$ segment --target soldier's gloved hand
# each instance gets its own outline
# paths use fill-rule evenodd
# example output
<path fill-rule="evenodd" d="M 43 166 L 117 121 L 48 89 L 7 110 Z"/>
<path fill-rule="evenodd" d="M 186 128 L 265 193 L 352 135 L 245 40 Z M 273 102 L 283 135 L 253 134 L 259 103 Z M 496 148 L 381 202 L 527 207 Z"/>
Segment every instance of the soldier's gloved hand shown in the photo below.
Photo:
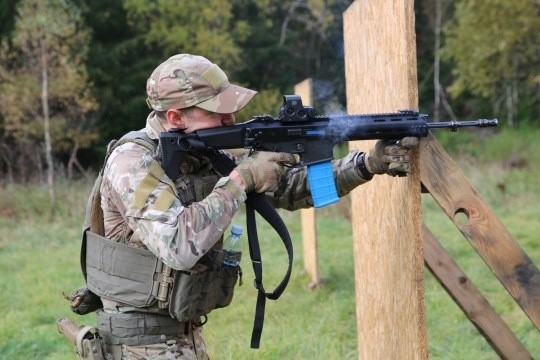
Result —
<path fill-rule="evenodd" d="M 101 299 L 95 294 L 88 289 L 85 285 L 73 291 L 69 296 L 64 297 L 71 302 L 70 304 L 71 310 L 75 313 L 80 315 L 84 315 L 97 310 L 103 307 Z"/>
<path fill-rule="evenodd" d="M 255 152 L 241 162 L 235 169 L 240 175 L 244 183 L 246 193 L 254 191 L 260 193 L 277 190 L 281 178 L 284 174 L 286 170 L 285 164 L 291 165 L 296 163 L 296 159 L 292 154 L 275 152 Z"/>
<path fill-rule="evenodd" d="M 399 141 L 391 140 L 378 140 L 374 147 L 365 155 L 365 165 L 368 171 L 373 174 L 383 174 L 385 173 L 392 176 L 404 176 L 410 172 L 410 157 L 411 149 L 415 148 L 419 143 L 419 139 L 415 137 L 406 137 Z"/>

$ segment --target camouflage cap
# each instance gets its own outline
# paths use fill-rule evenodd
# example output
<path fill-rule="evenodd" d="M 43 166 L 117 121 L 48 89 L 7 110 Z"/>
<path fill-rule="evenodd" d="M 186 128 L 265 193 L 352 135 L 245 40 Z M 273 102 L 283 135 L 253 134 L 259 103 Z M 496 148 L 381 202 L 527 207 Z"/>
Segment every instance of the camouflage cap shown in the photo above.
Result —
<path fill-rule="evenodd" d="M 224 114 L 237 112 L 241 109 L 254 97 L 257 92 L 246 88 L 231 84 L 226 75 L 218 66 L 202 56 L 186 54 L 178 54 L 161 63 L 153 72 L 147 82 L 147 102 L 150 108 L 160 111 L 171 109 L 181 109 L 194 106 L 210 111 Z"/>

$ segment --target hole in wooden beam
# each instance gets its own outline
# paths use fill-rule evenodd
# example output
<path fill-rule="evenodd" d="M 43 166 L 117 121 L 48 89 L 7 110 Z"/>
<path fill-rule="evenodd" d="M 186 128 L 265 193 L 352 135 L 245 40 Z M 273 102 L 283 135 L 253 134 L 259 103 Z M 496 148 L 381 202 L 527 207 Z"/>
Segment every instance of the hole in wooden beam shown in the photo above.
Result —
<path fill-rule="evenodd" d="M 456 210 L 454 214 L 454 222 L 459 226 L 463 225 L 469 221 L 469 214 L 466 208 L 460 208 Z"/>

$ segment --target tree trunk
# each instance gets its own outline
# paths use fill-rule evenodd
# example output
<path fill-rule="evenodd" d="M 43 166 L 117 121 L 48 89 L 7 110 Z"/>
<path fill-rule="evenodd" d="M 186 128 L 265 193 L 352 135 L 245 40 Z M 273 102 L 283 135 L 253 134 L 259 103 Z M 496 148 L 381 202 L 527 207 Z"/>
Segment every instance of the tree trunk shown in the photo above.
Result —
<path fill-rule="evenodd" d="M 35 178 L 41 185 L 45 180 L 44 171 L 42 158 L 44 151 L 41 146 L 33 148 L 27 148 L 28 154 L 28 158 L 32 159 L 32 165 L 24 167 L 27 174 L 26 178 L 28 182 L 33 181 Z M 37 168 L 37 175 L 35 175 L 35 171 Z M 25 158 L 22 159 L 25 160 Z"/>
<path fill-rule="evenodd" d="M 47 45 L 43 36 L 40 40 L 40 44 L 42 73 L 42 95 L 43 119 L 44 130 L 45 150 L 45 155 L 47 166 L 47 184 L 51 203 L 55 203 L 54 178 L 54 171 L 52 153 L 52 149 L 50 131 L 50 124 L 48 100 L 48 60 Z"/>
<path fill-rule="evenodd" d="M 511 128 L 515 127 L 514 126 L 514 106 L 512 92 L 513 92 L 512 88 L 512 84 L 509 80 L 505 85 L 506 95 L 507 119 L 508 126 Z"/>
<path fill-rule="evenodd" d="M 0 147 L 1 148 L 0 155 L 2 159 L 6 165 L 6 173 L 5 178 L 4 180 L 9 184 L 10 184 L 14 183 L 12 159 L 12 153 L 7 145 L 1 144 Z"/>
<path fill-rule="evenodd" d="M 440 122 L 440 107 L 441 95 L 440 72 L 440 56 L 441 38 L 442 16 L 442 9 L 441 0 L 436 0 L 435 23 L 435 29 L 434 70 L 434 97 L 433 120 L 435 122 Z"/>
<path fill-rule="evenodd" d="M 73 167 L 75 166 L 81 173 L 84 177 L 88 179 L 91 177 L 88 171 L 82 166 L 78 160 L 77 156 L 79 147 L 79 145 L 78 141 L 76 141 L 72 150 L 67 166 L 67 178 L 70 180 L 74 179 L 73 178 Z"/>

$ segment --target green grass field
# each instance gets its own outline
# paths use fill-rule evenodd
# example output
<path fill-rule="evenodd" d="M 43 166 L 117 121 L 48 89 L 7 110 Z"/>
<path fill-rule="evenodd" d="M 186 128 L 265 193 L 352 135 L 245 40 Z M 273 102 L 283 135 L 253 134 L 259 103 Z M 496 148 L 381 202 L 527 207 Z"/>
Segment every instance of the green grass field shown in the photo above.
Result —
<path fill-rule="evenodd" d="M 58 185 L 59 203 L 54 209 L 49 206 L 46 189 L 11 186 L 0 189 L 0 289 L 0 359 L 76 359 L 72 348 L 56 329 L 55 320 L 66 315 L 80 324 L 95 324 L 92 314 L 82 317 L 72 314 L 62 295 L 83 284 L 78 260 L 80 243 L 79 238 L 85 202 L 91 184 L 78 182 Z M 253 275 L 245 244 L 244 286 L 237 288 L 232 306 L 211 312 L 205 331 L 211 359 L 354 359 L 358 358 L 356 332 L 353 255 L 350 225 L 335 206 L 318 211 L 318 229 L 320 272 L 324 280 L 324 286 L 314 291 L 308 289 L 309 278 L 303 271 L 299 213 L 282 212 L 295 244 L 294 268 L 289 286 L 279 301 L 267 303 L 265 324 L 259 351 L 249 348 L 255 306 L 256 292 L 252 285 Z M 540 189 L 539 172 L 536 166 L 540 161 L 539 130 L 524 131 L 504 131 L 496 136 L 473 142 L 473 133 L 442 135 L 440 139 L 501 220 L 536 264 L 540 267 L 540 223 Z M 535 358 L 540 358 L 540 334 L 492 274 L 473 249 L 428 195 L 423 195 L 424 220 L 464 271 L 516 334 Z M 427 270 L 425 274 L 426 306 L 430 359 L 498 359 L 497 355 Z M 270 290 L 280 281 L 286 269 L 287 257 L 279 239 L 259 220 L 266 289 Z M 245 224 L 242 211 L 234 223 Z"/>

